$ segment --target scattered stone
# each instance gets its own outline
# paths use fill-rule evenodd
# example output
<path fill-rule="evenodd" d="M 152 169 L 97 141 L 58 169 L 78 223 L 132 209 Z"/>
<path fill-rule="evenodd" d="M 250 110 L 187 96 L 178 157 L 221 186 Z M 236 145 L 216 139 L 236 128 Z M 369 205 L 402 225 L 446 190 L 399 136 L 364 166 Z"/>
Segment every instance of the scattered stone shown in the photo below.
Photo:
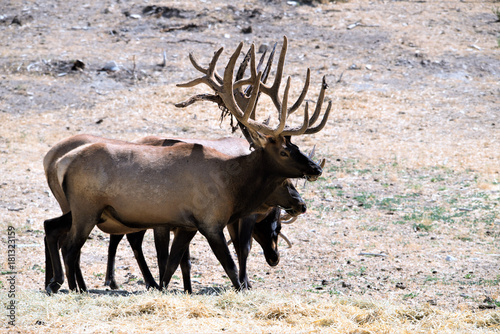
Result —
<path fill-rule="evenodd" d="M 252 33 L 252 27 L 250 26 L 246 27 L 245 27 L 241 29 L 241 32 L 244 34 L 248 34 Z"/>
<path fill-rule="evenodd" d="M 341 283 L 341 287 L 346 288 L 351 288 L 351 284 L 347 283 L 343 281 Z"/>
<path fill-rule="evenodd" d="M 119 68 L 116 62 L 115 61 L 111 61 L 107 63 L 106 63 L 102 69 L 100 70 L 105 71 L 115 72 L 119 70 Z"/>
<path fill-rule="evenodd" d="M 478 306 L 480 310 L 481 309 L 495 309 L 496 307 L 496 305 L 494 304 L 482 304 Z"/>
<path fill-rule="evenodd" d="M 406 286 L 401 282 L 397 282 L 399 283 L 396 283 L 395 287 L 399 289 L 406 289 Z"/>
<path fill-rule="evenodd" d="M 75 61 L 72 67 L 71 66 L 71 70 L 76 71 L 76 70 L 83 71 L 85 68 L 85 63 L 82 62 L 84 61 L 79 60 L 75 60 Z"/>
<path fill-rule="evenodd" d="M 450 255 L 447 255 L 445 259 L 445 260 L 450 262 L 455 261 L 456 261 L 458 260 L 454 257 Z"/>

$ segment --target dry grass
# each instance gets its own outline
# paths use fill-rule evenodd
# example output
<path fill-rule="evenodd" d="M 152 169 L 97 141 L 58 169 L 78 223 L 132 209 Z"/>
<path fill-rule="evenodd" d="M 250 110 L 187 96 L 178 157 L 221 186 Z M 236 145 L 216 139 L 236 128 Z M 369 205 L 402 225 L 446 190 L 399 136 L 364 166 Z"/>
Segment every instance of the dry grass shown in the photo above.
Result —
<path fill-rule="evenodd" d="M 496 311 L 475 312 L 468 310 L 450 312 L 426 305 L 418 307 L 409 307 L 389 301 L 341 298 L 305 298 L 290 294 L 273 295 L 263 291 L 254 291 L 246 293 L 236 293 L 232 291 L 227 291 L 217 295 L 204 295 L 164 294 L 156 292 L 150 292 L 126 296 L 62 294 L 50 296 L 37 292 L 24 292 L 20 294 L 19 321 L 16 329 L 22 332 L 45 332 L 142 333 L 159 331 L 173 333 L 198 332 L 219 332 L 242 333 L 251 331 L 257 333 L 277 332 L 364 333 L 490 333 L 500 330 L 500 312 Z"/>

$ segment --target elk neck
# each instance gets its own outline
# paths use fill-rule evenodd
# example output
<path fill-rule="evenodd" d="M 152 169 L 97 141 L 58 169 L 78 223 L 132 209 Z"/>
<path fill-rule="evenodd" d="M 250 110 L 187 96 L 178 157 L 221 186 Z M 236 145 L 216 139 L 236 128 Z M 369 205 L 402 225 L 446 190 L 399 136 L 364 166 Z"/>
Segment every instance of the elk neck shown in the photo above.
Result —
<path fill-rule="evenodd" d="M 266 154 L 263 149 L 257 149 L 249 154 L 231 159 L 234 167 L 233 188 L 236 199 L 232 219 L 236 219 L 250 214 L 260 207 L 274 191 L 279 186 L 283 183 L 287 176 L 276 170 L 271 162 L 266 158 Z"/>

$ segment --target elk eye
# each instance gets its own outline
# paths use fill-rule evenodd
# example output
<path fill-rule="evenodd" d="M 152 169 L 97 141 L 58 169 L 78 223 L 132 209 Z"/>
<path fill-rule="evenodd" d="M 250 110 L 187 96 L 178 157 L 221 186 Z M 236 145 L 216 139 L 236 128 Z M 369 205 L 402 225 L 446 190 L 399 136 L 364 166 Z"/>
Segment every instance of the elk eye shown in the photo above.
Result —
<path fill-rule="evenodd" d="M 288 154 L 284 151 L 282 151 L 281 150 L 280 155 L 286 157 L 287 155 Z"/>

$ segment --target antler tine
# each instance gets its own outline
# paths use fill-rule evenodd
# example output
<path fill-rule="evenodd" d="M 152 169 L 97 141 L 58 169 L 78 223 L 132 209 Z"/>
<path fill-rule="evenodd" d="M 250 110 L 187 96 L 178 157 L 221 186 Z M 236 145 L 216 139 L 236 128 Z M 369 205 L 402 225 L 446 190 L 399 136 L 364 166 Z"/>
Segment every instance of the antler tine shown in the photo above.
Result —
<path fill-rule="evenodd" d="M 295 222 L 297 220 L 298 216 L 291 217 L 287 214 L 288 215 L 283 217 L 285 217 L 284 220 L 281 221 L 282 224 L 291 224 Z"/>
<path fill-rule="evenodd" d="M 261 80 L 263 84 L 265 84 L 268 78 L 273 61 L 277 43 L 275 43 L 273 47 L 273 48 L 263 72 Z M 263 54 L 259 61 L 259 63 L 257 66 L 256 71 L 254 66 L 251 67 L 251 73 L 252 77 L 255 77 L 256 73 L 261 70 L 260 69 L 264 61 L 267 50 L 263 52 Z M 248 86 L 245 91 L 245 95 L 250 94 L 252 89 L 252 86 Z M 256 109 L 255 107 L 250 116 L 251 119 L 255 120 Z M 261 93 L 259 91 L 259 98 Z"/>
<path fill-rule="evenodd" d="M 288 116 L 295 112 L 300 106 L 303 102 L 305 98 L 309 87 L 310 81 L 310 70 L 308 67 L 306 75 L 306 81 L 305 81 L 303 89 L 297 100 L 292 107 L 289 108 L 288 112 Z"/>
<path fill-rule="evenodd" d="M 244 74 L 245 71 L 251 56 L 251 47 L 246 54 L 244 58 L 238 69 L 235 80 L 237 81 L 243 78 Z"/>
<path fill-rule="evenodd" d="M 290 240 L 281 232 L 280 231 L 279 235 L 286 242 L 289 248 L 292 248 L 292 244 Z"/>
<path fill-rule="evenodd" d="M 255 105 L 259 90 L 260 86 L 260 82 L 262 73 L 260 71 L 257 75 L 257 77 L 254 83 L 255 88 L 252 92 L 250 99 L 245 109 L 245 112 L 242 111 L 236 102 L 234 96 L 233 92 L 235 88 L 233 82 L 232 82 L 235 64 L 238 57 L 242 49 L 243 43 L 240 43 L 236 50 L 231 57 L 229 62 L 224 72 L 223 83 L 222 89 L 219 93 L 229 111 L 242 123 L 245 125 L 249 125 L 248 123 L 248 119 Z"/>
<path fill-rule="evenodd" d="M 288 40 L 286 36 L 284 36 L 283 44 L 281 50 L 274 81 L 271 86 L 262 85 L 261 90 L 263 93 L 269 96 L 278 110 L 281 110 L 281 106 L 278 97 L 279 88 L 281 84 L 281 79 L 282 79 L 284 63 L 286 55 Z"/>
<path fill-rule="evenodd" d="M 286 128 L 281 134 L 284 136 L 300 135 L 305 133 L 307 130 L 309 126 L 308 115 L 308 104 L 307 101 L 304 110 L 304 116 L 303 123 L 301 127 L 293 128 Z"/>
<path fill-rule="evenodd" d="M 189 53 L 189 58 L 192 64 L 195 68 L 196 69 L 204 74 L 207 74 L 208 70 L 208 69 L 203 68 L 198 62 L 194 55 L 191 53 Z M 215 73 L 215 77 L 217 81 L 221 84 L 222 84 L 222 79 L 218 73 L 216 71 Z M 217 58 L 219 57 L 221 52 L 222 52 L 222 48 L 218 50 L 218 54 Z"/>
<path fill-rule="evenodd" d="M 218 60 L 224 48 L 220 48 L 214 55 L 212 59 L 208 68 L 204 69 L 199 65 L 193 55 L 190 54 L 190 59 L 194 67 L 206 75 L 201 77 L 193 80 L 187 83 L 177 84 L 178 87 L 192 87 L 197 85 L 203 83 L 207 85 L 216 91 L 220 90 L 222 87 L 222 80 L 216 71 L 215 67 Z"/>
<path fill-rule="evenodd" d="M 303 133 L 306 134 L 313 134 L 318 132 L 322 130 L 326 124 L 327 121 L 331 110 L 332 105 L 332 101 L 329 101 L 329 103 L 326 110 L 322 120 L 320 124 L 315 127 L 311 128 L 309 128 Z"/>
<path fill-rule="evenodd" d="M 235 90 L 245 85 L 248 85 L 253 83 L 254 82 L 257 75 L 257 72 L 255 68 L 255 48 L 254 44 L 252 44 L 249 51 L 248 51 L 247 55 L 250 54 L 250 59 L 251 67 L 250 65 L 251 71 L 251 76 L 248 78 L 239 78 L 241 79 L 236 78 L 236 80 L 233 85 Z"/>
<path fill-rule="evenodd" d="M 314 156 L 315 154 L 315 149 L 316 145 L 314 145 L 311 151 L 308 156 L 311 160 Z"/>
<path fill-rule="evenodd" d="M 320 112 L 321 110 L 325 95 L 325 92 L 328 87 L 327 83 L 326 82 L 326 76 L 323 76 L 322 81 L 322 85 L 318 99 L 316 105 L 315 111 L 309 122 L 311 126 L 316 122 L 319 117 Z"/>
<path fill-rule="evenodd" d="M 262 80 L 263 83 L 266 83 L 268 77 L 271 69 L 274 58 L 274 57 L 277 44 L 276 42 L 273 47 L 273 49 L 270 55 L 267 63 L 263 73 Z"/>
<path fill-rule="evenodd" d="M 218 74 L 216 70 L 216 64 L 223 50 L 222 46 L 217 52 L 215 52 L 214 56 L 211 61 L 207 70 L 206 74 L 210 81 L 211 80 L 216 79 L 221 85 L 222 83 L 222 79 Z"/>

